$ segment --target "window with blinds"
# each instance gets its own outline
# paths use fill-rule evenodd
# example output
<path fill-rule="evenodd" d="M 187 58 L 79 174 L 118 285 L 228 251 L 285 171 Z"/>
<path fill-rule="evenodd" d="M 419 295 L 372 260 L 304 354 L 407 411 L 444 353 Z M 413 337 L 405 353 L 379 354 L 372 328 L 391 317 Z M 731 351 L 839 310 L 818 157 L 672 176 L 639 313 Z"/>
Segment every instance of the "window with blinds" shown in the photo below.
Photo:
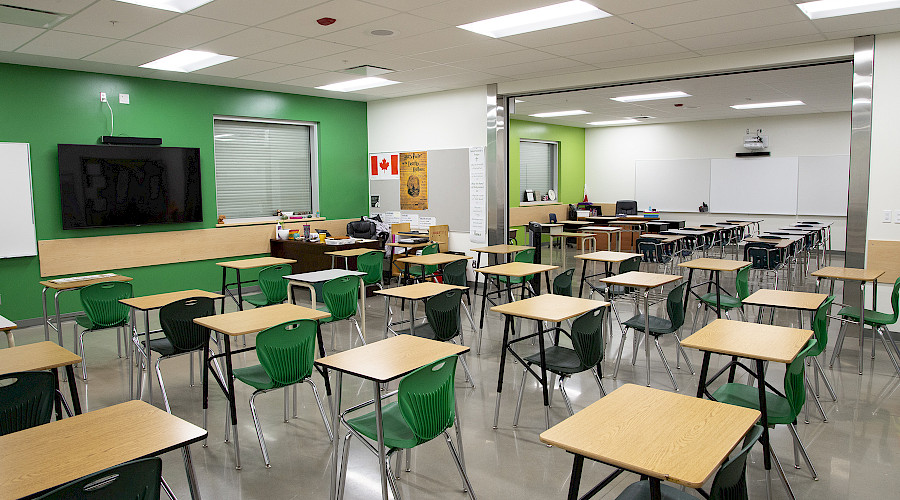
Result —
<path fill-rule="evenodd" d="M 535 199 L 539 200 L 541 195 L 546 195 L 550 189 L 557 191 L 557 143 L 527 140 L 521 140 L 519 145 L 520 159 L 520 200 L 525 200 L 524 194 L 527 189 L 535 191 Z"/>
<path fill-rule="evenodd" d="M 277 211 L 311 212 L 317 209 L 316 190 L 315 123 L 251 121 L 219 117 L 214 118 L 215 171 L 217 200 L 217 214 L 224 215 L 229 219 L 253 218 L 271 216 Z"/>

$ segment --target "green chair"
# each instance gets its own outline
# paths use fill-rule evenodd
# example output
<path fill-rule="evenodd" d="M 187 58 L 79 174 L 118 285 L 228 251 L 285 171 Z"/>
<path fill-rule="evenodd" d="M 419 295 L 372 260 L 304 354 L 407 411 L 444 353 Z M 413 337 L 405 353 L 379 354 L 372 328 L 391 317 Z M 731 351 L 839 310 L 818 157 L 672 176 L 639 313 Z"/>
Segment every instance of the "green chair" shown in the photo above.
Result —
<path fill-rule="evenodd" d="M 574 320 L 569 334 L 562 330 L 570 338 L 573 347 L 569 348 L 558 345 L 551 345 L 545 349 L 546 370 L 559 377 L 559 388 L 570 416 L 574 414 L 571 402 L 565 389 L 565 383 L 568 378 L 575 374 L 591 370 L 602 395 L 606 396 L 606 392 L 602 385 L 602 369 L 600 364 L 604 357 L 604 340 L 602 331 L 605 309 L 601 307 L 583 314 Z M 521 382 L 513 424 L 515 428 L 518 424 L 525 384 L 529 373 L 527 369 L 523 369 L 523 377 Z M 540 366 L 541 357 L 539 353 L 535 353 L 524 358 L 527 366 L 536 365 Z"/>
<path fill-rule="evenodd" d="M 438 265 L 429 265 L 425 266 L 411 265 L 409 268 L 409 276 L 407 277 L 417 281 L 423 281 L 434 276 L 438 269 Z M 429 255 L 439 253 L 439 243 L 434 242 L 422 248 L 421 255 Z"/>
<path fill-rule="evenodd" d="M 651 315 L 649 319 L 649 335 L 653 337 L 656 348 L 662 360 L 676 391 L 678 391 L 678 387 L 665 355 L 659 343 L 659 337 L 668 334 L 672 334 L 676 341 L 676 368 L 680 368 L 680 360 L 679 356 L 683 356 L 692 375 L 694 373 L 692 365 L 687 355 L 682 349 L 678 332 L 684 323 L 684 317 L 683 300 L 686 283 L 682 283 L 669 292 L 666 301 L 666 309 L 668 318 L 662 318 Z M 646 323 L 644 314 L 637 314 L 623 323 L 624 329 L 618 352 L 613 379 L 616 378 L 624 346 L 626 335 L 629 328 L 635 331 L 632 365 L 636 363 L 637 353 L 641 339 L 637 332 L 645 332 Z"/>
<path fill-rule="evenodd" d="M 318 321 L 323 324 L 332 323 L 332 340 L 331 349 L 335 350 L 335 335 L 334 324 L 339 321 L 347 320 L 351 322 L 356 329 L 359 338 L 364 346 L 366 344 L 358 322 L 354 316 L 357 314 L 360 282 L 358 276 L 343 276 L 325 282 L 322 287 L 323 300 L 325 304 L 325 311 L 331 315 L 327 318 Z"/>
<path fill-rule="evenodd" d="M 820 377 L 823 380 L 833 401 L 836 401 L 836 394 L 830 382 L 818 362 L 817 358 L 826 348 L 828 341 L 828 315 L 835 296 L 829 296 L 818 308 L 813 319 L 812 328 L 817 342 L 815 347 L 810 351 L 808 355 L 812 362 L 814 370 L 814 380 L 816 384 L 816 390 L 812 393 L 814 397 L 814 402 L 823 417 L 823 421 L 827 422 L 827 417 L 818 399 L 818 382 Z M 809 423 L 809 406 L 806 407 L 805 423 Z M 807 376 L 807 386 L 809 385 Z"/>
<path fill-rule="evenodd" d="M 523 277 L 519 277 L 497 276 L 496 278 L 500 283 L 504 283 L 511 287 L 518 285 L 528 288 L 533 296 L 534 292 L 529 282 L 534 278 L 534 275 L 528 275 Z M 534 263 L 535 249 L 533 248 L 529 248 L 515 254 L 513 261 L 523 263 Z"/>
<path fill-rule="evenodd" d="M 274 390 L 288 387 L 303 382 L 308 383 L 311 387 L 330 440 L 334 438 L 315 384 L 311 378 L 314 360 L 317 327 L 317 322 L 313 320 L 300 320 L 284 323 L 264 330 L 256 336 L 256 351 L 260 364 L 244 368 L 234 368 L 234 378 L 256 389 L 249 399 L 251 412 L 266 468 L 271 467 L 263 433 L 255 405 L 255 399 L 258 395 Z M 287 403 L 285 405 L 284 420 L 288 421 Z"/>
<path fill-rule="evenodd" d="M 266 267 L 260 270 L 258 276 L 258 283 L 262 293 L 252 295 L 243 297 L 243 300 L 251 304 L 255 307 L 263 307 L 284 302 L 287 298 L 287 281 L 282 277 L 292 273 L 292 267 L 288 264 L 280 264 Z"/>
<path fill-rule="evenodd" d="M 575 270 L 573 267 L 562 272 L 555 277 L 552 284 L 552 293 L 558 295 L 572 296 L 572 283 Z"/>
<path fill-rule="evenodd" d="M 55 376 L 49 371 L 37 372 L 14 372 L 0 375 L 0 436 L 51 422 L 54 398 L 56 394 L 56 387 Z"/>
<path fill-rule="evenodd" d="M 766 391 L 767 422 L 769 426 L 781 425 L 787 425 L 794 442 L 795 467 L 799 468 L 797 456 L 798 447 L 811 472 L 813 479 L 817 479 L 817 475 L 803 444 L 800 440 L 795 427 L 797 417 L 806 401 L 805 366 L 804 360 L 815 348 L 817 340 L 813 338 L 809 340 L 806 346 L 787 367 L 784 379 L 784 394 Z M 721 402 L 752 409 L 760 410 L 759 397 L 759 391 L 757 387 L 738 383 L 726 383 L 717 389 L 713 394 L 713 399 Z M 773 458 L 783 477 L 783 470 L 773 451 Z M 766 382 L 766 386 L 775 391 L 773 387 Z"/>
<path fill-rule="evenodd" d="M 898 308 L 898 298 L 900 298 L 900 277 L 894 283 L 891 296 L 892 314 L 883 313 L 867 309 L 864 316 L 865 324 L 873 328 L 873 344 L 876 331 L 898 374 L 900 374 L 900 365 L 888 345 L 885 338 L 889 340 L 899 358 L 900 351 L 887 327 L 896 323 L 900 314 L 900 308 Z M 841 318 L 859 324 L 860 312 L 858 307 L 844 307 L 837 313 Z M 845 321 L 840 330 L 830 364 L 833 365 L 835 359 L 840 353 L 844 339 L 844 335 L 847 324 Z M 874 359 L 874 343 L 871 355 Z"/>
<path fill-rule="evenodd" d="M 373 250 L 357 257 L 357 270 L 367 274 L 362 277 L 363 281 L 366 286 L 374 285 L 379 287 L 379 289 L 383 289 L 383 274 L 384 252 L 379 250 Z"/>
<path fill-rule="evenodd" d="M 466 302 L 471 303 L 470 293 L 466 270 L 468 263 L 467 259 L 461 259 L 445 265 L 443 269 L 443 281 L 445 284 L 466 287 L 465 294 L 466 301 L 461 303 L 466 313 L 473 331 L 477 331 L 474 320 L 469 307 Z"/>
<path fill-rule="evenodd" d="M 472 500 L 476 498 L 468 478 L 462 458 L 462 452 L 455 398 L 454 379 L 457 356 L 449 356 L 413 371 L 402 378 L 397 391 L 384 395 L 382 400 L 397 395 L 397 400 L 384 406 L 382 413 L 382 423 L 384 444 L 388 451 L 385 462 L 378 466 L 385 468 L 394 499 L 400 499 L 395 476 L 390 464 L 390 458 L 398 451 L 416 447 L 443 434 L 466 490 Z M 347 475 L 350 437 L 355 437 L 366 444 L 366 448 L 377 454 L 377 447 L 371 443 L 377 441 L 376 415 L 374 411 L 349 419 L 351 413 L 374 403 L 370 401 L 353 407 L 342 413 L 341 420 L 349 430 L 344 440 L 342 465 L 337 498 L 343 498 Z M 447 430 L 455 425 L 459 448 L 458 453 Z"/>
<path fill-rule="evenodd" d="M 738 453 L 727 460 L 721 465 L 714 479 L 709 493 L 707 495 L 701 488 L 699 491 L 703 497 L 712 500 L 747 500 L 746 463 L 749 452 L 758 441 L 763 431 L 761 426 L 757 425 L 750 429 L 744 439 L 742 447 Z M 651 494 L 649 481 L 643 480 L 631 484 L 621 493 L 617 496 L 615 500 L 643 500 L 651 498 Z M 661 484 L 661 498 L 665 500 L 695 500 L 697 497 L 665 484 Z"/>
<path fill-rule="evenodd" d="M 129 325 L 130 307 L 118 301 L 133 297 L 132 286 L 131 282 L 121 282 L 113 281 L 93 284 L 81 289 L 80 296 L 85 315 L 76 315 L 74 331 L 76 340 L 76 346 L 82 358 L 81 366 L 84 380 L 87 381 L 86 359 L 83 339 L 85 332 L 116 328 L 117 334 L 117 343 L 121 341 L 120 328 L 126 328 L 125 333 Z M 78 326 L 82 326 L 82 332 L 78 331 Z M 119 346 L 119 357 L 121 357 L 121 346 Z"/>
<path fill-rule="evenodd" d="M 735 279 L 735 285 L 737 297 L 731 295 L 723 291 L 720 293 L 719 302 L 722 311 L 724 311 L 726 318 L 730 319 L 729 311 L 736 308 L 740 313 L 742 320 L 746 321 L 742 301 L 750 296 L 749 282 L 750 264 L 738 270 Z M 691 332 L 695 332 L 697 327 L 697 321 L 699 317 L 700 309 L 705 306 L 705 316 L 702 324 L 707 324 L 710 310 L 716 308 L 717 297 L 715 292 L 710 292 L 701 296 L 694 317 Z"/>
<path fill-rule="evenodd" d="M 39 497 L 38 500 L 119 500 L 123 499 L 136 500 L 158 500 L 160 496 L 162 462 L 159 457 L 148 457 L 121 464 L 72 481 L 49 492 Z"/>

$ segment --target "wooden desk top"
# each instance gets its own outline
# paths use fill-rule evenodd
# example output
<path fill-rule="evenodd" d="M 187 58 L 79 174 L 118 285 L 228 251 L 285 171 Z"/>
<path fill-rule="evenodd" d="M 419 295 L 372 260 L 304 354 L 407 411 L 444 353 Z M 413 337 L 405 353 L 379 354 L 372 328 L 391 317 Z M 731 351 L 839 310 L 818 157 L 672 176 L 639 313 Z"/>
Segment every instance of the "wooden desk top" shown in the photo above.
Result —
<path fill-rule="evenodd" d="M 509 254 L 534 248 L 535 247 L 520 245 L 516 245 L 501 244 L 497 245 L 493 245 L 485 247 L 472 248 L 471 251 L 482 253 L 495 254 Z"/>
<path fill-rule="evenodd" d="M 779 232 L 785 232 L 806 233 L 804 234 L 814 233 L 820 231 L 820 228 L 816 228 L 792 226 L 779 228 Z"/>
<path fill-rule="evenodd" d="M 785 248 L 791 245 L 798 240 L 803 238 L 802 236 L 792 237 L 780 237 L 776 239 L 771 238 L 749 237 L 742 240 L 743 243 L 749 242 L 766 243 L 770 244 L 775 248 Z"/>
<path fill-rule="evenodd" d="M 75 364 L 81 362 L 82 358 L 68 350 L 52 342 L 44 341 L 36 343 L 18 346 L 0 350 L 0 375 L 14 372 L 46 370 Z"/>
<path fill-rule="evenodd" d="M 655 233 L 645 233 L 640 235 L 641 238 L 651 238 L 659 240 L 662 243 L 673 243 L 681 240 L 685 238 L 685 235 L 667 235 Z"/>
<path fill-rule="evenodd" d="M 2 316 L 0 316 L 0 331 L 7 331 L 12 330 L 17 328 L 17 325 L 13 322 Z"/>
<path fill-rule="evenodd" d="M 516 262 L 502 264 L 478 268 L 474 271 L 484 274 L 513 277 L 522 277 L 534 274 L 546 272 L 559 268 L 559 266 Z"/>
<path fill-rule="evenodd" d="M 816 311 L 829 296 L 826 294 L 822 294 L 781 290 L 759 289 L 741 302 L 747 305 L 752 305 Z"/>
<path fill-rule="evenodd" d="M 468 352 L 470 348 L 447 342 L 441 342 L 408 335 L 399 335 L 317 359 L 315 364 L 370 380 L 381 382 L 386 382 L 400 377 L 418 368 L 448 356 Z"/>
<path fill-rule="evenodd" d="M 716 224 L 726 224 L 734 226 L 742 227 L 746 227 L 754 223 L 755 222 L 745 221 L 724 221 L 726 222 L 721 222 Z"/>
<path fill-rule="evenodd" d="M 852 281 L 861 281 L 868 282 L 876 280 L 886 272 L 881 270 L 833 267 L 825 267 L 811 273 L 812 276 L 834 279 Z"/>
<path fill-rule="evenodd" d="M 231 336 L 239 336 L 257 332 L 285 322 L 306 319 L 320 320 L 329 317 L 329 313 L 291 304 L 279 304 L 269 306 L 193 319 L 194 322 L 218 332 Z"/>
<path fill-rule="evenodd" d="M 386 246 L 394 247 L 398 247 L 410 249 L 414 249 L 423 248 L 432 243 L 411 243 L 391 242 L 387 242 Z"/>
<path fill-rule="evenodd" d="M 220 262 L 216 263 L 218 266 L 240 270 L 257 268 L 280 264 L 291 264 L 296 262 L 296 260 L 276 257 L 259 257 L 257 258 L 253 258 L 240 260 Z"/>
<path fill-rule="evenodd" d="M 606 226 L 584 226 L 579 229 L 580 231 L 599 232 L 609 232 L 609 233 L 622 231 L 622 227 Z"/>
<path fill-rule="evenodd" d="M 626 384 L 541 434 L 539 439 L 545 443 L 616 467 L 694 488 L 700 488 L 717 469 L 760 417 L 760 411 L 632 384 Z"/>
<path fill-rule="evenodd" d="M 329 252 L 325 252 L 325 255 L 330 255 L 340 257 L 357 257 L 364 254 L 371 252 L 377 252 L 378 250 L 370 248 L 355 248 L 353 249 L 349 249 Z"/>
<path fill-rule="evenodd" d="M 568 220 L 560 220 L 557 222 L 561 224 L 576 225 L 587 225 L 592 224 L 588 221 Z"/>
<path fill-rule="evenodd" d="M 632 220 L 620 219 L 618 220 L 610 221 L 610 224 L 631 225 L 645 225 L 650 220 Z"/>
<path fill-rule="evenodd" d="M 717 232 L 723 228 L 710 228 L 688 227 L 684 228 L 674 229 L 669 229 L 668 232 L 673 232 L 677 234 L 692 235 L 702 235 Z"/>
<path fill-rule="evenodd" d="M 734 219 L 730 219 L 732 220 L 728 220 L 725 222 L 743 223 L 747 224 L 747 225 L 759 223 L 763 221 L 765 219 L 754 219 L 750 220 L 740 219 L 736 220 Z"/>
<path fill-rule="evenodd" d="M 687 262 L 679 263 L 679 267 L 716 271 L 736 271 L 746 266 L 752 265 L 751 262 L 726 259 L 706 258 L 698 258 Z"/>
<path fill-rule="evenodd" d="M 192 290 L 179 291 L 122 299 L 119 302 L 141 311 L 157 309 L 176 301 L 193 297 L 206 297 L 214 299 L 220 299 L 224 297 L 220 294 L 197 289 Z"/>
<path fill-rule="evenodd" d="M 619 218 L 618 216 L 589 216 L 584 218 L 589 221 L 603 221 L 603 222 L 615 220 Z"/>
<path fill-rule="evenodd" d="M 812 331 L 769 325 L 722 319 L 717 319 L 683 340 L 681 345 L 699 350 L 748 358 L 783 363 L 790 363 L 813 335 Z"/>
<path fill-rule="evenodd" d="M 65 290 L 81 288 L 97 283 L 113 281 L 125 282 L 134 280 L 132 279 L 134 278 L 118 275 L 108 277 L 88 280 L 68 281 L 70 282 L 57 283 L 52 280 L 46 280 L 38 282 L 45 287 L 57 290 Z"/>
<path fill-rule="evenodd" d="M 10 500 L 32 495 L 104 469 L 143 457 L 157 455 L 203 439 L 208 434 L 205 430 L 144 402 L 137 400 L 127 402 L 5 435 L 0 437 L 0 500 Z"/>
<path fill-rule="evenodd" d="M 620 262 L 635 257 L 641 257 L 641 254 L 625 252 L 607 251 L 598 251 L 584 254 L 580 254 L 573 256 L 577 259 L 604 262 Z"/>
<path fill-rule="evenodd" d="M 411 256 L 395 259 L 398 263 L 422 265 L 441 265 L 465 259 L 472 259 L 472 257 L 467 255 L 461 255 L 445 253 L 435 253 L 435 254 Z"/>
<path fill-rule="evenodd" d="M 419 300 L 428 298 L 439 294 L 445 291 L 457 289 L 464 290 L 468 287 L 430 282 L 417 283 L 417 284 L 374 290 L 374 294 L 412 300 Z"/>
<path fill-rule="evenodd" d="M 550 293 L 491 307 L 491 311 L 503 314 L 530 319 L 546 321 L 555 323 L 579 316 L 585 313 L 601 307 L 609 306 L 608 302 L 551 294 Z"/>
<path fill-rule="evenodd" d="M 681 275 L 672 275 L 634 271 L 625 273 L 601 279 L 599 281 L 615 285 L 619 285 L 642 288 L 654 288 L 683 279 Z"/>
<path fill-rule="evenodd" d="M 595 235 L 581 232 L 567 232 L 566 231 L 559 233 L 551 235 L 555 237 L 558 236 L 565 237 L 584 238 L 593 237 Z"/>
<path fill-rule="evenodd" d="M 284 279 L 304 283 L 314 283 L 323 282 L 346 276 L 363 276 L 367 274 L 361 271 L 341 269 L 328 269 L 303 273 L 282 276 Z"/>

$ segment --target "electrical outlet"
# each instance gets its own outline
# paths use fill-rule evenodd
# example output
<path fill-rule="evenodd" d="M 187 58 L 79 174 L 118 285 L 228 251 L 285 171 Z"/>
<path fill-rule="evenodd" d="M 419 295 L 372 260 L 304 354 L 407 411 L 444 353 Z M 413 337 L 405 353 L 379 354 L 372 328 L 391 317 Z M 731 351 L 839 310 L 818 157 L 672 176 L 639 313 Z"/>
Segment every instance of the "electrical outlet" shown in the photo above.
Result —
<path fill-rule="evenodd" d="M 885 223 L 890 223 L 892 219 L 892 211 L 890 210 L 883 210 L 883 215 L 882 222 Z"/>
<path fill-rule="evenodd" d="M 119 103 L 122 104 L 128 104 L 130 103 L 129 94 L 119 94 Z"/>
<path fill-rule="evenodd" d="M 893 222 L 896 224 L 900 224 L 900 209 L 896 209 L 892 212 L 894 213 L 894 217 Z"/>
<path fill-rule="evenodd" d="M 105 92 L 100 92 L 100 102 L 107 102 L 107 96 Z"/>

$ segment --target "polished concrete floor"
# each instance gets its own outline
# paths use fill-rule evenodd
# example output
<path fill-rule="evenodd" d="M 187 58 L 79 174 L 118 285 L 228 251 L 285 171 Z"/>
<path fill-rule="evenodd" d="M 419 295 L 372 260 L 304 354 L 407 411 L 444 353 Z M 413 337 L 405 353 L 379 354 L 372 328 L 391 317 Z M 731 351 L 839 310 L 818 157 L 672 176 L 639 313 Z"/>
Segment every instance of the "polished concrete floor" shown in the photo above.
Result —
<path fill-rule="evenodd" d="M 827 424 L 812 407 L 809 424 L 797 424 L 820 479 L 814 481 L 805 465 L 795 470 L 790 435 L 782 425 L 772 431 L 773 443 L 797 498 L 835 499 L 856 498 L 899 498 L 900 482 L 900 382 L 881 344 L 877 346 L 875 360 L 870 357 L 871 339 L 866 342 L 864 375 L 857 374 L 858 342 L 850 337 L 833 369 L 826 368 L 839 324 L 831 321 L 829 348 L 820 360 L 838 395 L 833 403 L 822 386 L 822 404 L 828 416 Z M 566 498 L 572 457 L 564 451 L 542 445 L 537 436 L 545 429 L 540 392 L 534 379 L 527 379 L 519 427 L 511 426 L 522 372 L 519 365 L 508 362 L 498 429 L 492 429 L 502 325 L 501 317 L 488 313 L 481 356 L 472 351 L 466 356 L 477 387 L 468 386 L 459 368 L 456 387 L 468 473 L 477 496 L 483 499 L 530 498 Z M 308 385 L 299 387 L 300 417 L 284 423 L 282 392 L 272 392 L 256 399 L 273 467 L 264 466 L 249 411 L 250 388 L 236 382 L 237 388 L 242 471 L 235 470 L 233 447 L 223 442 L 227 402 L 216 386 L 210 388 L 209 448 L 193 445 L 193 459 L 204 498 L 253 499 L 327 499 L 331 446 Z M 467 498 L 446 445 L 439 438 L 413 450 L 411 472 L 403 472 L 399 481 L 401 494 L 407 498 Z M 125 401 L 128 396 L 128 361 L 117 358 L 112 330 L 86 335 L 89 382 L 80 386 L 91 410 Z M 164 362 L 162 368 L 173 414 L 199 425 L 201 421 L 201 386 L 189 386 L 188 358 L 182 357 Z M 380 497 L 380 486 L 375 457 L 355 440 L 351 448 L 346 499 L 368 499 Z M 603 366 L 603 385 L 608 393 L 624 383 L 646 383 L 646 367 L 642 348 L 635 366 L 630 365 L 631 333 L 625 345 L 622 366 L 616 380 L 611 377 L 621 335 L 616 324 Z M 600 398 L 600 392 L 589 373 L 574 376 L 566 386 L 576 412 Z M 164 476 L 180 497 L 189 498 L 180 452 L 164 454 Z M 765 499 L 766 491 L 761 446 L 751 452 L 748 470 L 750 499 Z M 372 398 L 372 383 L 344 376 L 343 407 Z M 679 387 L 684 394 L 695 395 L 702 357 L 699 352 L 687 350 L 698 375 L 692 375 L 684 366 L 675 372 Z M 367 300 L 368 339 L 381 339 L 384 321 L 382 298 Z M 613 470 L 610 466 L 587 462 L 583 473 L 582 493 Z M 658 389 L 673 390 L 657 353 L 651 352 L 651 385 Z M 638 476 L 625 473 L 595 498 L 612 498 Z M 32 326 L 16 332 L 18 344 L 43 340 L 43 329 Z M 551 425 L 567 417 L 566 409 L 557 391 L 551 411 Z M 351 347 L 349 323 L 337 325 L 337 349 Z M 797 313 L 779 312 L 775 318 L 776 325 L 797 326 Z M 784 367 L 771 365 L 767 380 L 780 387 Z M 235 355 L 236 367 L 257 363 L 254 353 Z M 773 474 L 772 498 L 788 498 L 777 476 Z M 663 347 L 674 369 L 675 351 L 672 339 L 663 337 Z M 72 323 L 64 324 L 66 346 L 72 348 Z M 464 319 L 465 342 L 470 346 L 476 337 Z M 624 300 L 619 307 L 621 316 L 630 317 L 632 305 Z M 154 404 L 163 407 L 154 376 Z M 812 280 L 807 279 L 795 289 L 812 290 Z M 681 338 L 689 335 L 692 318 L 689 314 Z M 722 277 L 733 291 L 733 275 Z M 324 395 L 322 380 L 316 373 L 314 379 Z M 331 336 L 327 325 L 323 331 L 327 344 Z M 722 365 L 724 358 L 714 357 L 712 365 Z M 651 313 L 665 315 L 659 304 Z M 574 262 L 569 249 L 569 266 Z M 477 319 L 478 301 L 473 311 Z"/>

